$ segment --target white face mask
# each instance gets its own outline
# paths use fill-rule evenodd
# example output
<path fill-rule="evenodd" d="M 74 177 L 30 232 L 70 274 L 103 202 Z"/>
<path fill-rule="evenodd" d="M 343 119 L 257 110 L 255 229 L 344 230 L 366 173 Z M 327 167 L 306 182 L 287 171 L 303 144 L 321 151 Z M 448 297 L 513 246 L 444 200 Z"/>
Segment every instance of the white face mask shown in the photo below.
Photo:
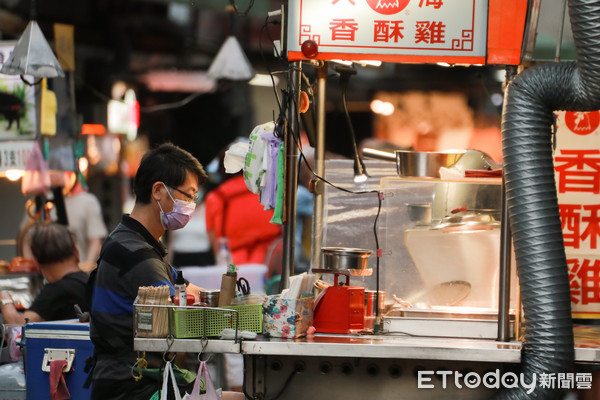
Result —
<path fill-rule="evenodd" d="M 189 221 L 195 210 L 196 203 L 192 202 L 188 202 L 173 198 L 165 184 L 163 183 L 168 194 L 174 203 L 173 210 L 169 212 L 165 213 L 162 208 L 159 201 L 158 204 L 161 210 L 160 212 L 161 224 L 165 230 L 175 230 L 183 228 Z"/>

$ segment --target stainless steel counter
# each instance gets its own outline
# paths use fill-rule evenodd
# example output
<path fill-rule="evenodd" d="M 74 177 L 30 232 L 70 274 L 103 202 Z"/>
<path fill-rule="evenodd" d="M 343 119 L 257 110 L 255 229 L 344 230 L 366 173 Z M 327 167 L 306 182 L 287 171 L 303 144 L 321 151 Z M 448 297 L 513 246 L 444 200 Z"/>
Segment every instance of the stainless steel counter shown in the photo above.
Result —
<path fill-rule="evenodd" d="M 258 334 L 257 340 L 241 341 L 211 339 L 207 340 L 195 339 L 154 339 L 136 338 L 133 343 L 136 350 L 157 352 L 172 351 L 180 352 L 239 353 L 250 355 L 272 355 L 334 357 L 357 357 L 380 358 L 442 360 L 520 363 L 522 343 L 518 341 L 502 343 L 493 340 L 446 338 L 419 338 L 404 336 L 383 335 L 371 336 L 318 334 L 312 338 L 292 339 L 268 338 Z M 575 361 L 580 362 L 600 364 L 600 326 L 575 327 Z"/>
<path fill-rule="evenodd" d="M 226 340 L 212 339 L 208 340 L 194 339 L 173 339 L 161 338 L 157 339 L 143 338 L 134 338 L 134 349 L 138 351 L 163 352 L 169 351 L 176 352 L 203 353 L 241 353 L 244 342 L 240 341 L 236 342 L 233 340 Z"/>
<path fill-rule="evenodd" d="M 148 339 L 136 338 L 134 346 L 136 350 L 161 352 L 166 351 L 230 353 L 239 353 L 250 355 L 279 355 L 333 357 L 356 357 L 443 360 L 520 363 L 521 342 L 500 343 L 492 340 L 484 340 L 441 338 L 420 338 L 386 335 L 370 336 L 319 334 L 310 338 L 294 339 L 267 338 L 259 335 L 256 340 L 244 341 L 236 343 L 232 340 L 212 340 L 204 341 L 197 339 L 175 339 L 170 342 L 166 339 Z"/>
<path fill-rule="evenodd" d="M 297 340 L 290 340 L 271 338 L 260 338 L 260 340 L 244 342 L 242 348 L 244 354 L 317 356 L 328 357 L 358 357 L 412 359 L 447 360 L 476 361 L 511 362 L 520 363 L 521 342 L 500 343 L 488 340 L 450 339 L 446 338 L 420 338 L 397 336 L 370 336 L 328 335 L 322 334 L 314 337 Z"/>

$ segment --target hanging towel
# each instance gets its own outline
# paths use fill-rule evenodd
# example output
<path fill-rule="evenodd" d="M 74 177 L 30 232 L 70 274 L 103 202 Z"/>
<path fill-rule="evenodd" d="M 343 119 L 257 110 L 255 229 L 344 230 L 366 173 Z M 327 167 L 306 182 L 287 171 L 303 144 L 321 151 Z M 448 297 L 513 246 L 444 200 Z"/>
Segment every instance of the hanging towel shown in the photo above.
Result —
<path fill-rule="evenodd" d="M 277 181 L 278 159 L 279 150 L 281 143 L 281 139 L 273 135 L 273 132 L 265 132 L 260 135 L 267 143 L 267 147 L 264 158 L 266 163 L 264 177 L 263 175 L 262 186 L 260 193 L 260 202 L 266 211 L 274 208 L 276 204 L 277 190 Z"/>
<path fill-rule="evenodd" d="M 274 213 L 270 222 L 279 225 L 283 224 L 284 188 L 285 159 L 285 143 L 281 142 L 279 149 L 277 172 L 277 193 L 275 206 Z"/>
<path fill-rule="evenodd" d="M 65 381 L 63 370 L 68 364 L 67 360 L 58 360 L 50 362 L 50 371 L 49 375 L 50 383 L 50 396 L 51 400 L 65 400 L 71 398 L 68 388 Z"/>

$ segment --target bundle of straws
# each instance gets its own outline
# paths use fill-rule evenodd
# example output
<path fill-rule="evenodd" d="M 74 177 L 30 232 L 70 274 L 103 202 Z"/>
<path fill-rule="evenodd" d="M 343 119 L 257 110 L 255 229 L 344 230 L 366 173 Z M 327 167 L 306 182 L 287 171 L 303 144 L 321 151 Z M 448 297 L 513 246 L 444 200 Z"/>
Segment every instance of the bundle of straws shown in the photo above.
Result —
<path fill-rule="evenodd" d="M 136 333 L 138 337 L 167 337 L 169 334 L 168 307 L 165 307 L 171 304 L 169 287 L 166 284 L 162 286 L 156 286 L 139 287 L 136 302 Z M 149 307 L 144 307 L 140 305 L 148 305 Z M 161 307 L 151 307 L 152 306 L 163 306 Z"/>

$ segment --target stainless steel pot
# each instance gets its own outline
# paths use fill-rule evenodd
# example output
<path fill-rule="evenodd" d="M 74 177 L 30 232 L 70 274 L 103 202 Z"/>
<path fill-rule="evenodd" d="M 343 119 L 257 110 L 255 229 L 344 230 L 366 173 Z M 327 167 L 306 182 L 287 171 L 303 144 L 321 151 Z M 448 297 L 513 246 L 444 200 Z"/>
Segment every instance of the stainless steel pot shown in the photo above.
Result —
<path fill-rule="evenodd" d="M 200 290 L 199 293 L 199 302 L 211 307 L 217 307 L 219 302 L 219 298 L 220 292 L 219 290 Z"/>
<path fill-rule="evenodd" d="M 427 152 L 405 151 L 396 151 L 396 163 L 398 175 L 402 177 L 419 177 L 440 178 L 439 170 L 441 166 L 449 168 L 455 165 L 466 151 L 448 152 Z"/>
<path fill-rule="evenodd" d="M 336 247 L 325 247 L 321 249 L 324 258 L 323 269 L 327 270 L 331 272 L 351 270 L 365 270 L 367 267 L 369 257 L 373 252 L 370 250 L 354 248 Z"/>

